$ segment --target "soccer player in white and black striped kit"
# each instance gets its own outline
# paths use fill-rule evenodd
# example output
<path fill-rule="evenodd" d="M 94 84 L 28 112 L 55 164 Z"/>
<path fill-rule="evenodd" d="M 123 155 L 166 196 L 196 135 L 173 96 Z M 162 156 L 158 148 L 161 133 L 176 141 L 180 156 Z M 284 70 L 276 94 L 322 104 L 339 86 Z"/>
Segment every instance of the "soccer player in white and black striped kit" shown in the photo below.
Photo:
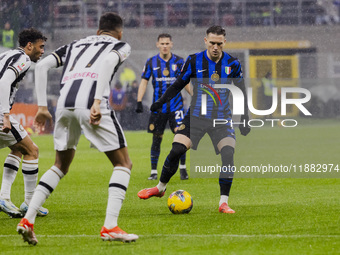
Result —
<path fill-rule="evenodd" d="M 131 47 L 126 43 L 121 41 L 123 22 L 121 17 L 114 13 L 104 13 L 100 19 L 97 35 L 90 36 L 61 47 L 41 61 L 36 67 L 36 86 L 39 108 L 35 120 L 38 126 L 43 127 L 47 119 L 51 118 L 50 114 L 47 109 L 46 91 L 47 81 L 47 72 L 50 68 L 63 66 L 60 94 L 57 105 L 54 135 L 54 145 L 56 152 L 55 164 L 42 176 L 36 189 L 26 215 L 17 226 L 17 230 L 29 244 L 34 245 L 38 242 L 33 231 L 33 227 L 37 211 L 56 187 L 59 182 L 67 172 L 73 159 L 78 142 L 82 131 L 91 144 L 100 151 L 105 153 L 113 165 L 113 172 L 109 184 L 109 195 L 105 221 L 100 233 L 101 239 L 109 241 L 119 241 L 128 242 L 138 240 L 138 235 L 128 234 L 117 226 L 117 221 L 130 179 L 132 164 L 128 153 L 127 146 L 123 131 L 113 112 L 109 107 L 108 101 L 110 90 L 110 82 L 121 63 L 130 55 Z"/>
<path fill-rule="evenodd" d="M 37 62 L 44 52 L 45 41 L 48 39 L 39 31 L 32 28 L 20 31 L 18 38 L 19 46 L 17 49 L 10 50 L 0 54 L 0 149 L 7 147 L 11 150 L 6 159 L 4 164 L 0 195 L 0 210 L 14 218 L 22 217 L 22 214 L 27 211 L 28 205 L 30 203 L 38 178 L 38 148 L 33 142 L 24 129 L 15 119 L 10 116 L 10 111 L 15 100 L 16 93 L 19 88 L 19 82 L 23 79 L 31 65 L 31 62 Z M 11 189 L 20 165 L 22 159 L 22 171 L 24 179 L 25 193 L 25 200 L 18 209 L 11 201 Z M 37 215 L 44 216 L 48 214 L 47 208 L 40 208 Z"/>

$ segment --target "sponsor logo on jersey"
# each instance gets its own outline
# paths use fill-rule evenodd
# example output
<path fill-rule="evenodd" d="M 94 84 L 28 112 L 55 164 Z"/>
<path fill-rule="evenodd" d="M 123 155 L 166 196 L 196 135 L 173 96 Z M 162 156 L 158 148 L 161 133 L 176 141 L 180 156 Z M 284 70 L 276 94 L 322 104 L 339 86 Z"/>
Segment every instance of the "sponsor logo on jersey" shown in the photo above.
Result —
<path fill-rule="evenodd" d="M 63 79 L 62 81 L 63 83 L 76 78 L 89 78 L 96 79 L 98 78 L 98 74 L 97 73 L 87 72 L 84 72 L 80 73 L 75 73 L 70 75 L 66 75 Z"/>
<path fill-rule="evenodd" d="M 177 79 L 174 77 L 157 77 L 156 80 L 158 82 L 173 82 Z"/>

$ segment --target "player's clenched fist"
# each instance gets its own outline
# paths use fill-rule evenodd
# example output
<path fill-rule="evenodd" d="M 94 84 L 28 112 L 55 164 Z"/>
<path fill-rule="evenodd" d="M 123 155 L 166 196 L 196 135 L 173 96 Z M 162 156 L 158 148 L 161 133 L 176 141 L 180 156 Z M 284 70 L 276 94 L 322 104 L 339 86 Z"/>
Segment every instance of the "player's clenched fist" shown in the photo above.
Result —
<path fill-rule="evenodd" d="M 100 121 L 102 114 L 101 116 L 100 105 L 100 100 L 96 99 L 95 100 L 91 108 L 90 113 L 90 123 L 94 125 L 99 125 Z"/>

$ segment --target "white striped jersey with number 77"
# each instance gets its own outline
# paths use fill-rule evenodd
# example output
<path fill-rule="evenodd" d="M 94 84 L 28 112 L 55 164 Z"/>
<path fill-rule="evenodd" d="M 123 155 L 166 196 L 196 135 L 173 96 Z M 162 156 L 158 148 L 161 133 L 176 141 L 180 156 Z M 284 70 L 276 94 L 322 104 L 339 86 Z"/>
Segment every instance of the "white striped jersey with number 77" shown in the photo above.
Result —
<path fill-rule="evenodd" d="M 60 96 L 58 100 L 57 109 L 65 108 L 72 109 L 90 109 L 93 103 L 100 65 L 101 61 L 112 51 L 118 54 L 120 62 L 116 67 L 112 67 L 112 73 L 111 80 L 121 63 L 130 55 L 131 49 L 130 45 L 115 38 L 107 35 L 98 35 L 94 36 L 90 36 L 61 47 L 51 54 L 56 58 L 58 68 L 63 65 L 63 71 L 60 83 Z M 110 93 L 110 87 L 108 83 L 103 94 L 104 99 L 108 100 Z M 106 102 L 101 102 L 105 105 L 106 105 Z"/>

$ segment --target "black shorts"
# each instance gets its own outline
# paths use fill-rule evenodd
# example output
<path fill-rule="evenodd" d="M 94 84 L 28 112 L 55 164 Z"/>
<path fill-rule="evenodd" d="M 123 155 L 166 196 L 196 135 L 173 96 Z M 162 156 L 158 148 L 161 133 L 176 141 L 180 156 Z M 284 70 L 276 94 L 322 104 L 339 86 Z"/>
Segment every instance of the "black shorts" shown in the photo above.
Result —
<path fill-rule="evenodd" d="M 223 138 L 230 137 L 236 140 L 235 133 L 234 129 L 229 124 L 217 125 L 213 128 L 213 121 L 208 119 L 192 116 L 188 113 L 184 118 L 183 123 L 179 127 L 176 134 L 181 134 L 186 136 L 191 139 L 192 144 L 191 148 L 196 150 L 200 140 L 207 132 L 210 137 L 215 149 L 216 154 L 219 154 L 220 152 L 217 147 L 218 144 Z"/>
<path fill-rule="evenodd" d="M 150 133 L 158 134 L 159 135 L 163 134 L 166 127 L 167 121 L 169 121 L 169 126 L 173 133 L 175 133 L 175 128 L 179 126 L 182 122 L 184 115 L 183 109 L 177 111 L 169 113 L 170 114 L 160 113 L 151 113 L 149 120 L 148 131 Z"/>

